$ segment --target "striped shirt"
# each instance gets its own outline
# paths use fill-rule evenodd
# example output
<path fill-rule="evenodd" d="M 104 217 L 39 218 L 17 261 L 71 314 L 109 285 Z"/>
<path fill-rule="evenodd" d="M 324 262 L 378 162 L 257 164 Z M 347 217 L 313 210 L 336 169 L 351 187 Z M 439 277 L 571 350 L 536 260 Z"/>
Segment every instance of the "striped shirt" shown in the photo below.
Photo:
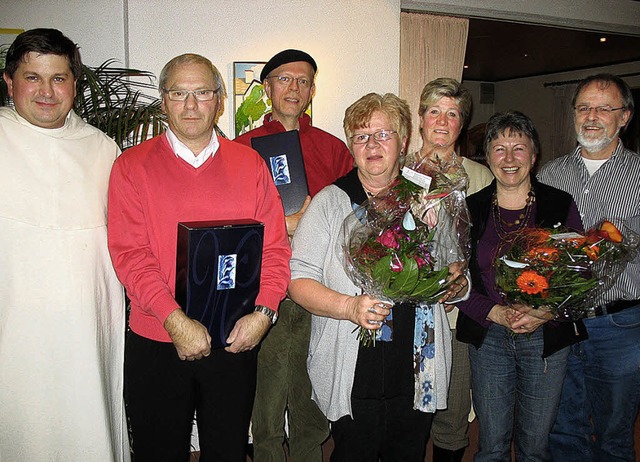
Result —
<path fill-rule="evenodd" d="M 636 233 L 640 234 L 640 155 L 625 148 L 619 140 L 612 157 L 590 176 L 581 155 L 581 146 L 572 153 L 551 161 L 542 168 L 538 175 L 539 181 L 570 193 L 573 197 L 580 212 L 586 230 L 605 218 L 617 224 L 622 223 Z M 602 303 L 620 300 L 640 300 L 640 255 L 629 264 L 611 289 L 606 292 L 598 302 Z"/>

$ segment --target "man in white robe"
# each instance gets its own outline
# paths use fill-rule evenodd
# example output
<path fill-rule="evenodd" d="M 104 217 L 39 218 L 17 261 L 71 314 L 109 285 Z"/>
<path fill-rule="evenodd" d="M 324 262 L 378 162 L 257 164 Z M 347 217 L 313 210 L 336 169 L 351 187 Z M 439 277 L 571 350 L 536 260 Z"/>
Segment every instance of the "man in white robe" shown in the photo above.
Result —
<path fill-rule="evenodd" d="M 0 108 L 0 300 L 0 461 L 47 461 L 120 462 L 130 460 L 123 401 L 123 358 L 125 323 L 124 294 L 112 267 L 107 247 L 107 188 L 110 169 L 119 152 L 117 145 L 103 133 L 81 120 L 72 110 L 77 80 L 82 68 L 77 45 L 55 29 L 33 29 L 18 36 L 8 52 L 4 77 L 15 108 Z"/>

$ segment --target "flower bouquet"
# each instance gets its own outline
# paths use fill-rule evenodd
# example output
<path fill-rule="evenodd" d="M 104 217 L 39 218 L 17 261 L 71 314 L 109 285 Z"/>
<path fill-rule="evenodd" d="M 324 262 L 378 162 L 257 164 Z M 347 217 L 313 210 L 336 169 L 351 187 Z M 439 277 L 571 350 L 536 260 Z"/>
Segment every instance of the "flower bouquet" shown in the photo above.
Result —
<path fill-rule="evenodd" d="M 505 245 L 510 247 L 508 251 L 494 261 L 497 288 L 507 303 L 525 305 L 531 308 L 527 313 L 540 318 L 572 321 L 588 316 L 591 310 L 598 305 L 598 297 L 611 287 L 628 262 L 635 258 L 640 240 L 638 235 L 627 229 L 624 235 L 611 221 L 605 221 L 583 234 L 538 228 L 530 228 L 515 232 L 505 238 Z"/>
<path fill-rule="evenodd" d="M 466 260 L 468 245 L 468 213 L 462 192 L 466 186 L 466 174 L 457 172 L 453 174 L 444 171 L 436 165 L 422 164 L 415 169 L 405 167 L 402 174 L 384 191 L 369 199 L 345 219 L 343 226 L 343 250 L 345 258 L 345 268 L 352 281 L 366 293 L 393 304 L 397 302 L 434 303 L 444 292 L 447 285 L 448 265 L 453 262 Z M 376 340 L 376 332 L 361 327 L 359 337 L 366 346 Z"/>

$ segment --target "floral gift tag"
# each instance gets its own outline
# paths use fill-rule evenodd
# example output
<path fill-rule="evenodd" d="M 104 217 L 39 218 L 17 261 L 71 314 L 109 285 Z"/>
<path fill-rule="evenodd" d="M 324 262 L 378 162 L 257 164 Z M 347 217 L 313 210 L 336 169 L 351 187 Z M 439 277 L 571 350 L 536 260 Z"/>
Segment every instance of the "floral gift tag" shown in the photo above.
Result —
<path fill-rule="evenodd" d="M 429 191 L 432 179 L 431 177 L 418 172 L 407 167 L 403 167 L 402 172 L 402 176 L 413 183 L 423 188 L 427 191 Z"/>

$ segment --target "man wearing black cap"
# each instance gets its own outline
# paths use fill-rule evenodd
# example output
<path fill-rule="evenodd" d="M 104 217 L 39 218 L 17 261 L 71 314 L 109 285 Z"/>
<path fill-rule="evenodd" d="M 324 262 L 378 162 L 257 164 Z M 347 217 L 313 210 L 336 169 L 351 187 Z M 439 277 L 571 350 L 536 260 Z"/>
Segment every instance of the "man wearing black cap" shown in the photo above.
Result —
<path fill-rule="evenodd" d="M 279 319 L 262 343 L 258 358 L 258 371 L 256 399 L 253 411 L 252 428 L 254 443 L 254 456 L 257 461 L 285 461 L 285 456 L 282 446 L 284 439 L 284 414 L 288 411 L 289 436 L 287 440 L 291 459 L 296 461 L 322 461 L 321 443 L 328 437 L 328 422 L 311 399 L 311 386 L 306 369 L 306 362 L 310 331 L 310 314 L 287 298 L 279 307 Z M 263 125 L 237 138 L 237 142 L 251 146 L 251 138 L 298 129 L 310 195 L 312 197 L 323 188 L 350 171 L 353 165 L 353 159 L 346 145 L 336 137 L 311 125 L 311 119 L 305 112 L 315 93 L 316 61 L 308 54 L 299 50 L 288 49 L 274 55 L 264 67 L 260 76 L 267 95 L 272 103 L 272 112 L 265 116 Z M 293 235 L 310 199 L 308 198 L 300 212 L 286 217 L 288 236 Z"/>

